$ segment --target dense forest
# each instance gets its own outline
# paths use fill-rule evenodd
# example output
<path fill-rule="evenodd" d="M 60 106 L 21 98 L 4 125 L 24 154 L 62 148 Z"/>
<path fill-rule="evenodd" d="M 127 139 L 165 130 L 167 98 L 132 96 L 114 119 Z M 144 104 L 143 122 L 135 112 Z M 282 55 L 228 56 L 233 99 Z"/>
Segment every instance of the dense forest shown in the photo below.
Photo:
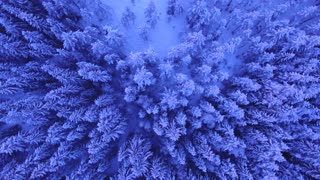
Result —
<path fill-rule="evenodd" d="M 0 0 L 0 180 L 40 179 L 109 179 L 114 180 L 145 179 L 170 180 L 239 179 L 243 180 L 258 179 L 272 180 L 277 179 L 320 179 L 320 0 L 314 0 L 113 0 Z"/>

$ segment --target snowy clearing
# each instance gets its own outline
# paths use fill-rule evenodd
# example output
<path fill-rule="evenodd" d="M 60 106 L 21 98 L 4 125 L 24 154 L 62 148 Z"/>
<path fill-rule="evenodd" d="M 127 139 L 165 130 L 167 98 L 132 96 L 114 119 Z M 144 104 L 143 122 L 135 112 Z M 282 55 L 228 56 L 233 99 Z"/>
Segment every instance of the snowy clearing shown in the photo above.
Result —
<path fill-rule="evenodd" d="M 158 53 L 160 57 L 164 57 L 167 53 L 170 48 L 171 47 L 180 43 L 180 38 L 183 32 L 186 32 L 187 29 L 185 19 L 185 15 L 184 13 L 176 17 L 170 19 L 167 13 L 167 6 L 168 2 L 167 0 L 159 1 L 154 1 L 159 18 L 158 22 L 155 28 L 151 30 L 150 35 L 150 40 L 146 41 L 141 38 L 139 34 L 139 27 L 144 25 L 146 20 L 144 13 L 145 9 L 152 0 L 119 0 L 115 1 L 109 0 L 103 0 L 104 3 L 112 8 L 114 12 L 113 20 L 111 24 L 120 30 L 125 33 L 126 39 L 126 43 L 125 50 L 128 52 L 135 52 L 142 51 L 148 48 L 152 48 Z M 121 24 L 121 18 L 124 11 L 128 8 L 135 14 L 136 18 L 134 24 L 127 28 Z M 183 6 L 187 6 L 186 4 Z"/>

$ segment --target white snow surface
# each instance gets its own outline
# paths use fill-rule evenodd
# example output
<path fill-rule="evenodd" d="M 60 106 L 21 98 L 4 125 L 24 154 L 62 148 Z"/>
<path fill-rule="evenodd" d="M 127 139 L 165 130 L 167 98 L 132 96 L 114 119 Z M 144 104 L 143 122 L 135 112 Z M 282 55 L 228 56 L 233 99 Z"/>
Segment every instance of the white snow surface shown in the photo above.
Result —
<path fill-rule="evenodd" d="M 103 0 L 101 1 L 114 10 L 113 14 L 112 21 L 109 25 L 116 29 L 118 29 L 124 33 L 126 42 L 124 51 L 128 53 L 133 52 L 138 52 L 143 51 L 146 49 L 151 48 L 161 57 L 165 57 L 170 47 L 174 46 L 180 43 L 182 34 L 187 31 L 187 26 L 185 18 L 185 12 L 178 16 L 170 19 L 166 12 L 167 10 L 168 0 Z M 139 27 L 145 24 L 145 20 L 144 11 L 151 1 L 155 2 L 156 9 L 160 18 L 155 28 L 156 29 L 151 30 L 150 39 L 149 41 L 146 41 L 141 38 L 139 34 Z M 128 6 L 130 9 L 136 16 L 135 24 L 127 28 L 122 25 L 121 20 L 122 14 L 126 9 Z M 183 6 L 186 12 L 188 4 L 187 6 L 186 2 Z"/>

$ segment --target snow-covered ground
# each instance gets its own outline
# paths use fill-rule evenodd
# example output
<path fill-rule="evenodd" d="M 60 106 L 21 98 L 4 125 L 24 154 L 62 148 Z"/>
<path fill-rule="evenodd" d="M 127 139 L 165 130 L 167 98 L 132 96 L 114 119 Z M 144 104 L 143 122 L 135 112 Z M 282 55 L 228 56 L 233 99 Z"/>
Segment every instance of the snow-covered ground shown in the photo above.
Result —
<path fill-rule="evenodd" d="M 101 1 L 113 9 L 114 13 L 113 19 L 111 23 L 112 27 L 117 28 L 125 33 L 126 38 L 125 52 L 135 52 L 142 51 L 148 48 L 152 48 L 158 53 L 160 57 L 164 57 L 167 53 L 170 48 L 171 47 L 180 43 L 180 38 L 182 33 L 187 31 L 184 13 L 180 15 L 169 20 L 169 16 L 166 14 L 167 10 L 168 0 L 153 0 L 155 4 L 158 14 L 160 18 L 155 28 L 151 31 L 150 36 L 151 38 L 148 42 L 142 39 L 139 34 L 139 27 L 145 24 L 146 18 L 145 20 L 144 10 L 152 0 L 103 0 Z M 121 23 L 121 18 L 127 7 L 136 15 L 136 19 L 134 24 L 128 28 L 124 27 Z M 187 10 L 186 6 L 184 9 Z"/>

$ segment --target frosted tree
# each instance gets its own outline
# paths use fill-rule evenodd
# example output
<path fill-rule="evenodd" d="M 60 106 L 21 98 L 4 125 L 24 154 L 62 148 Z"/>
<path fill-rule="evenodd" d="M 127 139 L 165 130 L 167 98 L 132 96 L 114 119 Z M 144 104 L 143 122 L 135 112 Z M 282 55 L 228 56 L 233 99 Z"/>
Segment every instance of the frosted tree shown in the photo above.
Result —
<path fill-rule="evenodd" d="M 144 13 L 146 20 L 146 24 L 150 26 L 151 28 L 155 28 L 156 25 L 159 19 L 159 16 L 155 5 L 153 1 L 151 1 L 148 5 L 144 11 Z"/>
<path fill-rule="evenodd" d="M 103 70 L 103 68 L 93 64 L 84 62 L 80 62 L 76 64 L 78 64 L 79 68 L 78 74 L 84 78 L 84 79 L 91 80 L 95 82 L 107 82 L 111 80 L 111 77 L 108 72 Z"/>
<path fill-rule="evenodd" d="M 167 15 L 172 16 L 177 16 L 181 14 L 181 12 L 182 14 L 184 10 L 182 6 L 180 1 L 178 0 L 169 0 L 168 3 L 167 11 Z"/>
<path fill-rule="evenodd" d="M 211 13 L 207 6 L 207 5 L 206 1 L 202 0 L 197 0 L 194 5 L 190 8 L 188 9 L 187 14 L 187 21 L 190 28 L 196 31 L 207 29 L 210 24 L 212 14 Z"/>
<path fill-rule="evenodd" d="M 147 86 L 151 85 L 155 83 L 155 80 L 152 73 L 148 71 L 145 67 L 141 67 L 143 68 L 138 69 L 133 79 L 135 83 L 137 83 L 139 89 L 144 88 Z"/>
<path fill-rule="evenodd" d="M 122 15 L 121 20 L 122 24 L 126 27 L 128 27 L 133 24 L 134 24 L 134 23 L 136 19 L 136 15 L 131 11 L 129 7 L 127 7 L 125 11 Z"/>
<path fill-rule="evenodd" d="M 140 26 L 139 29 L 139 34 L 142 39 L 146 41 L 149 41 L 151 39 L 150 34 L 152 29 L 150 25 L 142 25 L 144 26 Z"/>

